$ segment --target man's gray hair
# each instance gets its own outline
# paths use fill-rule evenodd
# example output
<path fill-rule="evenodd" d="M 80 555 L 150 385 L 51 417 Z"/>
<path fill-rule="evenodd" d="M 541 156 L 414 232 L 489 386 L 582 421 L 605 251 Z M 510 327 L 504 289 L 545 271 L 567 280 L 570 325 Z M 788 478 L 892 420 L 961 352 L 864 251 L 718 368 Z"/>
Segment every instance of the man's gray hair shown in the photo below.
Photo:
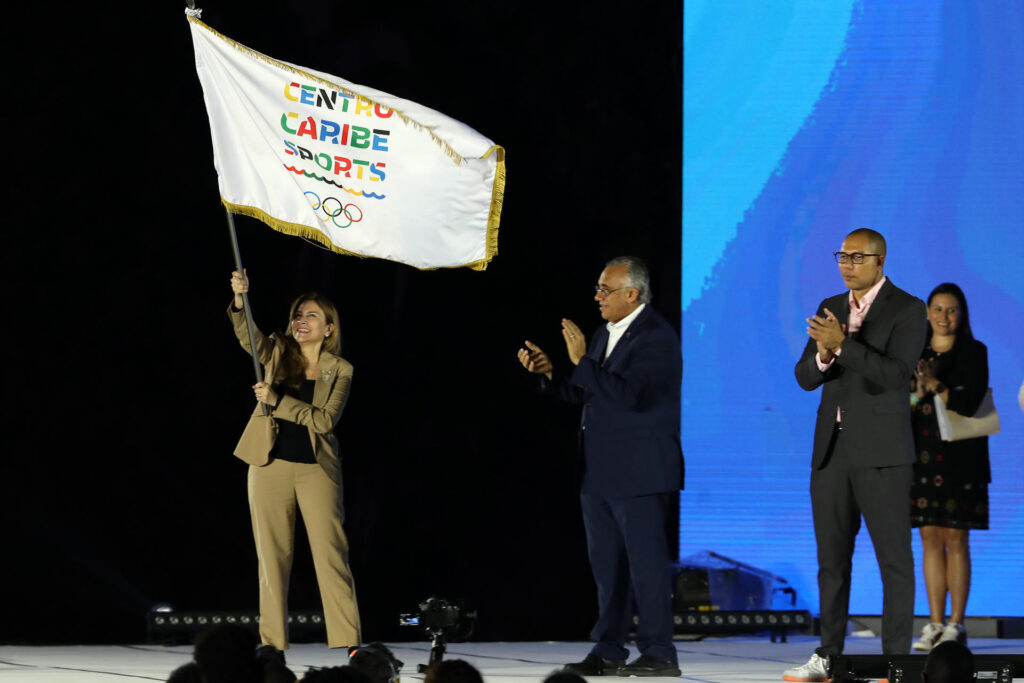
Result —
<path fill-rule="evenodd" d="M 606 262 L 605 267 L 622 266 L 626 267 L 626 287 L 638 289 L 638 301 L 642 303 L 650 303 L 652 297 L 649 273 L 645 264 L 641 259 L 631 256 L 620 256 Z"/>

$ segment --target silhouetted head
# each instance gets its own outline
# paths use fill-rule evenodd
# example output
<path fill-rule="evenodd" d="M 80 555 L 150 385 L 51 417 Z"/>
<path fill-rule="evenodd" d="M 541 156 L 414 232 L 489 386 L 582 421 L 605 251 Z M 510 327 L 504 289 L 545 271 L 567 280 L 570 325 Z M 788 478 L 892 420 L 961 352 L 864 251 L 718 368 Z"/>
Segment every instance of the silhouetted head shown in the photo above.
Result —
<path fill-rule="evenodd" d="M 248 628 L 237 624 L 223 623 L 201 632 L 195 642 L 194 658 L 203 676 L 205 683 L 254 683 L 260 681 L 262 669 L 255 655 L 257 640 L 255 633 Z"/>
<path fill-rule="evenodd" d="M 436 663 L 427 670 L 424 683 L 483 683 L 483 679 L 479 671 L 466 661 L 459 659 L 450 659 Z"/>
<path fill-rule="evenodd" d="M 947 641 L 938 644 L 929 653 L 922 674 L 922 683 L 974 683 L 974 672 L 973 653 L 964 645 L 955 641 Z"/>

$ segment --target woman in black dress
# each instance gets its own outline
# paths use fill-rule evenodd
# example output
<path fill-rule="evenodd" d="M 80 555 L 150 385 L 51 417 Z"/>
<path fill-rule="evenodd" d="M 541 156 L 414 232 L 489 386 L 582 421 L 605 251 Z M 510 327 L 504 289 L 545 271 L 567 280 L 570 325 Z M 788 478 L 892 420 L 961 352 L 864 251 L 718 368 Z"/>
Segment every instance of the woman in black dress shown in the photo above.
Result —
<path fill-rule="evenodd" d="M 912 526 L 919 528 L 924 553 L 923 568 L 928 597 L 931 622 L 924 627 L 922 637 L 913 644 L 915 650 L 927 651 L 939 643 L 950 640 L 966 643 L 967 635 L 963 624 L 971 577 L 969 546 L 970 529 L 988 529 L 988 506 L 987 485 L 990 481 L 988 438 L 982 437 L 951 442 L 941 440 L 934 405 L 937 396 L 949 409 L 963 415 L 974 415 L 984 397 L 989 383 L 986 346 L 972 337 L 966 299 L 958 285 L 944 282 L 932 291 L 928 300 L 928 338 L 911 385 L 912 416 L 917 456 L 911 499 Z M 945 621 L 946 595 L 950 598 L 950 617 Z"/>

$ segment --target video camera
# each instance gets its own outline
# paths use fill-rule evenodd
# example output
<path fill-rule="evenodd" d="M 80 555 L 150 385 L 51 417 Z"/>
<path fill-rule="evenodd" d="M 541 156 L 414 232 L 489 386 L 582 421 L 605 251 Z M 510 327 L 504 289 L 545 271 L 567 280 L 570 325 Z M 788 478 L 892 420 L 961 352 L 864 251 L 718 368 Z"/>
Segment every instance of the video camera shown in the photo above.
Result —
<path fill-rule="evenodd" d="M 477 617 L 476 611 L 466 611 L 442 598 L 431 597 L 419 605 L 419 612 L 415 614 L 400 614 L 399 621 L 400 626 L 420 627 L 430 639 L 432 644 L 430 658 L 427 665 L 419 665 L 418 669 L 421 674 L 431 665 L 443 660 L 447 642 L 465 642 L 472 633 Z"/>

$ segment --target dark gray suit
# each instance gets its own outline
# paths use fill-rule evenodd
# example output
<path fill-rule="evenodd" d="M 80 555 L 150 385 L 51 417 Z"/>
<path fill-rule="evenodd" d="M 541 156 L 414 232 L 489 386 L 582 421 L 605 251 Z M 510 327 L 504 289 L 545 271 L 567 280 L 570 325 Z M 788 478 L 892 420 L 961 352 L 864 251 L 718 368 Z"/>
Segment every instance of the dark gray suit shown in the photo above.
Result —
<path fill-rule="evenodd" d="M 810 339 L 794 370 L 798 384 L 808 392 L 824 385 L 815 429 L 812 463 L 811 494 L 818 554 L 822 656 L 838 654 L 843 650 L 848 610 L 853 549 L 862 514 L 870 534 L 880 568 L 883 590 L 882 646 L 885 654 L 907 654 L 913 632 L 914 572 L 909 515 L 907 505 L 915 457 L 909 405 L 909 381 L 926 339 L 926 308 L 923 302 L 885 281 L 858 332 L 843 341 L 840 355 L 824 373 L 817 368 L 815 340 Z M 849 292 L 844 292 L 820 303 L 818 315 L 828 308 L 843 325 L 850 319 Z M 841 423 L 836 422 L 837 410 L 841 412 Z"/>

